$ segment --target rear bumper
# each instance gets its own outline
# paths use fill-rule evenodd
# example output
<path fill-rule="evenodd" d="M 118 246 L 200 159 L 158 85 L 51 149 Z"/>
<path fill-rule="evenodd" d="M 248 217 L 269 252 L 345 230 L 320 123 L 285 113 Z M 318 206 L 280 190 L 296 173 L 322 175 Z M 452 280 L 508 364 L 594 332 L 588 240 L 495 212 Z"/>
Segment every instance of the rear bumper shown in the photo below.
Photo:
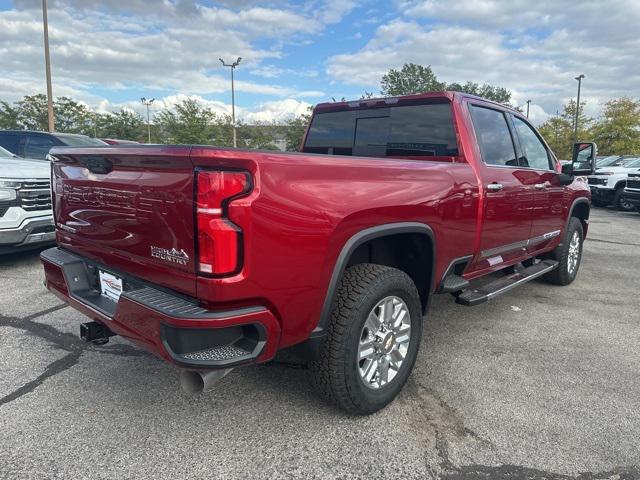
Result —
<path fill-rule="evenodd" d="M 270 360 L 277 351 L 280 334 L 280 326 L 274 315 L 265 306 L 252 306 L 219 311 L 204 310 L 196 300 L 165 290 L 104 266 L 98 265 L 87 259 L 57 247 L 42 251 L 41 258 L 45 272 L 46 287 L 63 300 L 92 319 L 108 327 L 111 331 L 128 339 L 148 351 L 184 368 L 195 369 L 228 368 L 244 364 L 264 362 Z M 107 270 L 123 279 L 123 291 L 117 303 L 99 294 L 97 270 Z"/>
<path fill-rule="evenodd" d="M 624 192 L 624 196 L 627 201 L 637 207 L 640 206 L 640 190 L 633 190 L 625 189 Z"/>

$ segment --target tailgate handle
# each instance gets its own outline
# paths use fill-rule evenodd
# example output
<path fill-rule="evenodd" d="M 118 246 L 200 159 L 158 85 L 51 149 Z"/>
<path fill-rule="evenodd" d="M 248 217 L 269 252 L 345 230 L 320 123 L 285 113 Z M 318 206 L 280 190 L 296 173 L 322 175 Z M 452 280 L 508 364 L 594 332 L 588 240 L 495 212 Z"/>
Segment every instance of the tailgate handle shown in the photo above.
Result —
<path fill-rule="evenodd" d="M 106 174 L 112 171 L 113 165 L 111 161 L 104 157 L 92 156 L 94 157 L 88 157 L 82 160 L 82 162 L 90 172 L 98 174 Z"/>

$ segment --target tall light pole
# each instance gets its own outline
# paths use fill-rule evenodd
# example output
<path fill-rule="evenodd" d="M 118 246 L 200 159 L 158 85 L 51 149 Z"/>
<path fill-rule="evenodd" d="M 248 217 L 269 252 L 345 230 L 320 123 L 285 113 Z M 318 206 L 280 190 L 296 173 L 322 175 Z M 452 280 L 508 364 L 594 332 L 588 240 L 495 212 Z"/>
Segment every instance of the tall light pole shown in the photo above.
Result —
<path fill-rule="evenodd" d="M 579 118 L 580 104 L 581 81 L 586 76 L 584 74 L 580 74 L 580 75 L 574 78 L 578 81 L 578 86 L 577 97 L 575 117 L 574 124 L 574 142 L 577 142 L 577 135 Z"/>
<path fill-rule="evenodd" d="M 146 106 L 147 117 L 148 137 L 148 142 L 150 145 L 151 141 L 150 122 L 150 107 L 152 103 L 153 103 L 155 99 L 154 98 L 148 99 L 146 97 L 142 97 L 141 100 L 142 104 Z"/>
<path fill-rule="evenodd" d="M 237 146 L 237 135 L 236 131 L 235 110 L 235 104 L 234 81 L 234 72 L 235 68 L 239 65 L 242 59 L 241 57 L 238 57 L 236 61 L 230 64 L 225 63 L 223 59 L 219 57 L 219 59 L 224 67 L 229 67 L 231 71 L 231 81 L 232 103 L 232 114 L 233 136 L 233 147 L 236 148 Z"/>
<path fill-rule="evenodd" d="M 527 104 L 526 117 L 529 118 L 530 105 L 531 101 L 532 100 L 527 100 L 526 102 Z"/>
<path fill-rule="evenodd" d="M 49 132 L 53 132 L 55 127 L 54 122 L 53 100 L 52 95 L 51 68 L 50 59 L 49 44 L 48 27 L 47 0 L 42 0 L 43 18 L 44 39 L 45 61 L 47 95 L 48 125 Z"/>

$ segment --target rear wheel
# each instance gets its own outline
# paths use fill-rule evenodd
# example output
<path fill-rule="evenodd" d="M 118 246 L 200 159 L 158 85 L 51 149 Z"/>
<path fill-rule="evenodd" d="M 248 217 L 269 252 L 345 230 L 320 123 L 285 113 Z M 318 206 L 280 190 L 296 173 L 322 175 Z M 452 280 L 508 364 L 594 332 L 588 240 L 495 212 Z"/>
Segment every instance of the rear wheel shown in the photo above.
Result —
<path fill-rule="evenodd" d="M 559 285 L 567 285 L 573 282 L 577 275 L 581 261 L 584 236 L 582 224 L 579 219 L 575 217 L 571 217 L 568 224 L 563 241 L 550 255 L 550 258 L 557 260 L 559 263 L 558 267 L 544 276 L 543 279 L 551 283 Z"/>
<path fill-rule="evenodd" d="M 416 287 L 410 277 L 398 269 L 374 264 L 360 264 L 346 270 L 341 281 L 334 304 L 327 337 L 319 358 L 310 364 L 311 381 L 322 396 L 337 406 L 352 414 L 364 415 L 378 411 L 392 401 L 406 382 L 415 362 L 421 338 L 422 324 L 420 300 Z"/>

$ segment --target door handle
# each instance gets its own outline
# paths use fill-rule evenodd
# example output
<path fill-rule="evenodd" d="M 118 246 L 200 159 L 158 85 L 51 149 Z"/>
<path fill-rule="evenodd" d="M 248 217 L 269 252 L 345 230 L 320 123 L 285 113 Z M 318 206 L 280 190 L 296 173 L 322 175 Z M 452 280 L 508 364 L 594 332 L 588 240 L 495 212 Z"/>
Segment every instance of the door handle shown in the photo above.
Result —
<path fill-rule="evenodd" d="M 539 184 L 535 184 L 534 187 L 537 190 L 543 190 L 547 188 L 547 184 L 545 183 L 537 183 Z"/>
<path fill-rule="evenodd" d="M 503 185 L 499 183 L 494 182 L 487 185 L 487 187 L 486 187 L 488 191 L 495 192 L 499 191 L 503 189 Z"/>

